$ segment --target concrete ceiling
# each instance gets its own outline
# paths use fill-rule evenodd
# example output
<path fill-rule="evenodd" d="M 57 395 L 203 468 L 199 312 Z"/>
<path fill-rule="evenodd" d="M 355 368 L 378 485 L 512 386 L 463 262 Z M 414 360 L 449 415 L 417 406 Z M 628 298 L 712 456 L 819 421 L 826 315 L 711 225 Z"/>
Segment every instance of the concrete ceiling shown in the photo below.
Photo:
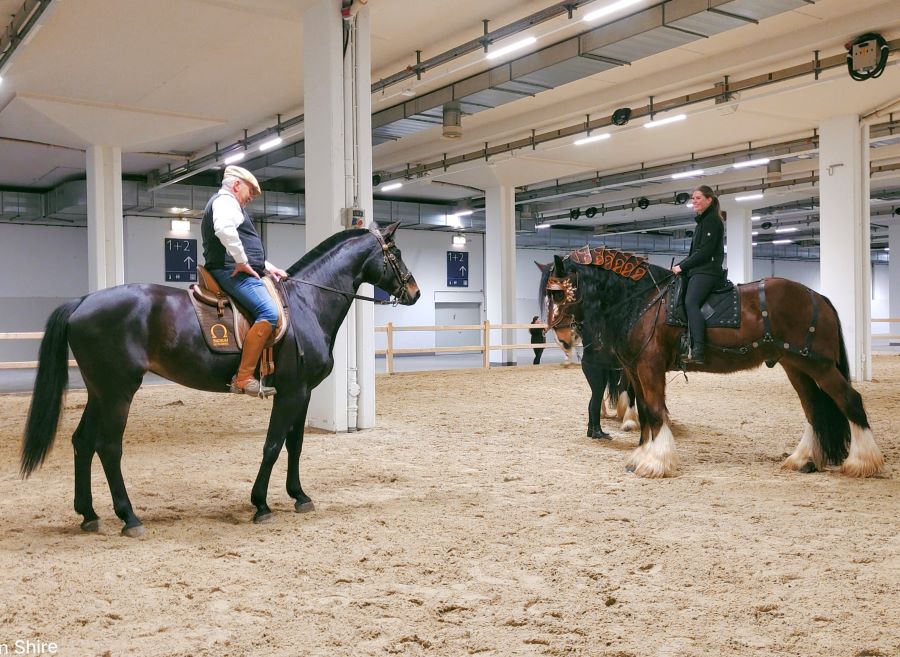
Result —
<path fill-rule="evenodd" d="M 84 175 L 82 149 L 94 142 L 123 145 L 123 173 L 141 177 L 168 165 L 178 167 L 191 157 L 274 124 L 277 117 L 303 114 L 303 12 L 313 0 L 55 0 L 42 17 L 40 28 L 16 53 L 0 87 L 0 189 L 45 190 Z M 817 50 L 822 58 L 844 53 L 843 44 L 863 32 L 877 31 L 890 40 L 900 38 L 900 4 L 894 0 L 817 0 L 814 4 L 802 3 L 756 23 L 742 22 L 708 38 L 700 38 L 560 86 L 464 117 L 462 140 L 442 141 L 439 126 L 375 147 L 375 169 L 390 174 L 414 165 L 499 144 L 611 114 L 619 106 L 639 107 L 707 89 L 724 78 L 745 79 L 810 61 Z M 694 158 L 813 136 L 822 119 L 847 114 L 864 114 L 899 101 L 900 70 L 895 56 L 879 79 L 856 83 L 841 68 L 743 92 L 738 101 L 722 108 L 709 101 L 687 107 L 688 121 L 654 130 L 643 130 L 643 119 L 613 130 L 610 140 L 576 147 L 570 137 L 472 162 L 408 183 L 390 198 L 447 201 L 479 198 L 485 185 L 508 184 L 524 190 L 659 165 L 684 165 Z M 413 64 L 418 49 L 423 61 L 482 36 L 486 18 L 492 31 L 555 4 L 549 0 L 453 0 L 371 0 L 373 83 Z M 497 66 L 473 52 L 372 95 L 375 113 Z M 679 184 L 659 181 L 577 194 L 534 206 L 549 211 L 600 203 L 624 204 L 638 197 L 674 193 Z M 538 39 L 536 50 L 593 29 L 579 20 L 586 12 L 609 2 L 600 0 L 529 29 Z M 302 156 L 268 172 L 281 191 L 302 191 Z M 799 185 L 766 195 L 766 204 L 778 205 L 798 197 L 816 195 L 813 185 Z M 633 210 L 598 216 L 584 227 L 635 221 Z M 659 0 L 646 0 L 601 22 L 611 24 L 622 17 L 660 4 Z M 734 170 L 705 177 L 704 184 L 738 183 Z M 897 162 L 898 155 L 890 148 L 873 150 L 873 162 Z M 873 182 L 873 187 L 900 187 L 899 177 L 889 172 Z M 23 0 L 0 0 L 0 16 L 18 12 Z M 681 210 L 654 207 L 643 216 L 648 220 Z M 743 5 L 770 6 L 780 0 L 743 1 Z M 814 150 L 801 168 L 817 169 Z M 742 174 L 747 181 L 762 178 L 758 170 Z"/>

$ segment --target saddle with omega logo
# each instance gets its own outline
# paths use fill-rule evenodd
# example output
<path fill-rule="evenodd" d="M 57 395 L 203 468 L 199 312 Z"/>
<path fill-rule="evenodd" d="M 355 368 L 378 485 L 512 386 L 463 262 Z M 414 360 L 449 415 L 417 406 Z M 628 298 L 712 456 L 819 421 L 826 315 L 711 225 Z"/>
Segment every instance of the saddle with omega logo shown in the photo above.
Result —
<path fill-rule="evenodd" d="M 253 322 L 252 316 L 239 304 L 224 292 L 211 274 L 202 266 L 197 266 L 199 283 L 190 286 L 188 293 L 196 313 L 208 346 L 213 352 L 227 354 L 236 354 L 241 352 L 243 339 Z M 271 278 L 266 276 L 261 279 L 278 307 L 279 315 L 277 324 L 263 354 L 264 360 L 271 359 L 270 348 L 281 340 L 288 324 L 288 309 Z"/>

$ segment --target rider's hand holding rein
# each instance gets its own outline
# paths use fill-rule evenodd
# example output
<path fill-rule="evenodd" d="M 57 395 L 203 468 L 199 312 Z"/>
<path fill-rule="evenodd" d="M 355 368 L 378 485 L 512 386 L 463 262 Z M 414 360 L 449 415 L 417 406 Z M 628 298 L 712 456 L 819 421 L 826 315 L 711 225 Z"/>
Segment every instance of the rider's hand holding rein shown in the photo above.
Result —
<path fill-rule="evenodd" d="M 677 275 L 681 273 L 682 270 L 680 266 L 680 265 L 675 264 L 671 269 L 672 272 Z"/>

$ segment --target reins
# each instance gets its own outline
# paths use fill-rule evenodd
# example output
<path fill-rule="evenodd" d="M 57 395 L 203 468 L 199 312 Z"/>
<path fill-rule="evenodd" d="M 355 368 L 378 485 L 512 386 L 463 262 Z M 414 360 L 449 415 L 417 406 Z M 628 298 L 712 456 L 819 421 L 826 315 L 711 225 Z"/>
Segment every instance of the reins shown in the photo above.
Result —
<path fill-rule="evenodd" d="M 372 302 L 377 305 L 397 305 L 405 290 L 406 283 L 412 276 L 410 272 L 402 272 L 396 257 L 391 251 L 391 245 L 385 242 L 383 237 L 376 227 L 368 230 L 374 236 L 382 248 L 383 258 L 383 265 L 382 276 L 375 285 L 379 286 L 385 278 L 388 266 L 393 270 L 399 282 L 400 294 L 392 294 L 393 299 L 381 300 L 372 297 L 354 293 L 300 278 L 289 277 L 282 282 L 291 281 L 308 285 L 345 296 L 346 298 Z"/>

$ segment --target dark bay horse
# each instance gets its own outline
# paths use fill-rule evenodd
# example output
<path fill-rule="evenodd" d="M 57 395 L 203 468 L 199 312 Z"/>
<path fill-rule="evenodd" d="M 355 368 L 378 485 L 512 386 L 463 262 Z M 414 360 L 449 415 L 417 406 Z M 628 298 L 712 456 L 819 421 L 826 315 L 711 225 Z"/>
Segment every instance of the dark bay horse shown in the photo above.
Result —
<path fill-rule="evenodd" d="M 39 364 L 22 447 L 21 470 L 25 478 L 41 465 L 54 442 L 63 394 L 68 382 L 67 350 L 70 346 L 87 387 L 88 401 L 73 438 L 75 490 L 74 509 L 85 518 L 80 526 L 86 531 L 98 531 L 99 521 L 92 504 L 91 465 L 95 451 L 100 458 L 112 497 L 116 515 L 124 522 L 123 534 L 140 537 L 144 528 L 132 509 L 121 471 L 122 439 L 132 399 L 148 370 L 189 388 L 224 393 L 241 355 L 214 353 L 208 348 L 187 291 L 166 286 L 129 284 L 98 291 L 60 306 L 50 316 L 40 348 Z M 310 392 L 333 370 L 333 343 L 361 282 L 370 283 L 392 293 L 401 304 L 414 305 L 421 293 L 404 263 L 393 239 L 398 223 L 381 230 L 345 230 L 326 239 L 291 267 L 283 284 L 292 324 L 283 341 L 276 346 L 274 383 L 278 392 L 273 403 L 260 469 L 252 489 L 251 502 L 256 508 L 254 522 L 264 522 L 272 517 L 266 500 L 270 474 L 285 441 L 288 453 L 287 488 L 298 512 L 313 511 L 313 503 L 300 486 L 299 465 Z"/>
<path fill-rule="evenodd" d="M 638 428 L 638 416 L 635 404 L 633 387 L 629 384 L 614 354 L 597 339 L 597 334 L 590 334 L 587 340 L 581 337 L 578 323 L 569 315 L 557 314 L 549 318 L 548 330 L 553 330 L 557 340 L 566 353 L 571 358 L 578 340 L 582 341 L 583 351 L 580 366 L 591 391 L 588 407 L 587 437 L 594 439 L 611 439 L 610 435 L 602 429 L 601 420 L 608 417 L 616 417 L 622 421 L 621 428 L 624 432 Z M 539 288 L 539 298 L 543 300 L 546 296 L 546 285 L 553 268 L 552 263 L 544 264 L 534 261 L 541 273 Z M 604 407 L 604 396 L 608 396 L 610 404 L 615 407 L 615 412 L 606 413 Z M 547 312 L 546 303 L 541 302 L 541 312 Z"/>
<path fill-rule="evenodd" d="M 739 328 L 709 328 L 707 362 L 689 370 L 726 373 L 755 368 L 764 362 L 781 364 L 799 397 L 807 420 L 807 426 L 794 452 L 783 462 L 782 468 L 807 472 L 823 470 L 828 463 L 840 465 L 842 473 L 856 477 L 872 476 L 883 468 L 883 457 L 874 440 L 860 394 L 850 384 L 848 362 L 839 318 L 830 300 L 801 284 L 776 277 L 739 286 L 741 313 Z M 665 401 L 665 372 L 676 369 L 682 328 L 666 324 L 666 295 L 671 273 L 629 253 L 599 248 L 588 253 L 583 248 L 564 259 L 557 256 L 546 286 L 549 325 L 581 322 L 584 334 L 595 334 L 608 344 L 634 383 L 641 417 L 642 443 L 631 455 L 627 468 L 644 477 L 663 477 L 676 473 L 677 459 Z"/>

